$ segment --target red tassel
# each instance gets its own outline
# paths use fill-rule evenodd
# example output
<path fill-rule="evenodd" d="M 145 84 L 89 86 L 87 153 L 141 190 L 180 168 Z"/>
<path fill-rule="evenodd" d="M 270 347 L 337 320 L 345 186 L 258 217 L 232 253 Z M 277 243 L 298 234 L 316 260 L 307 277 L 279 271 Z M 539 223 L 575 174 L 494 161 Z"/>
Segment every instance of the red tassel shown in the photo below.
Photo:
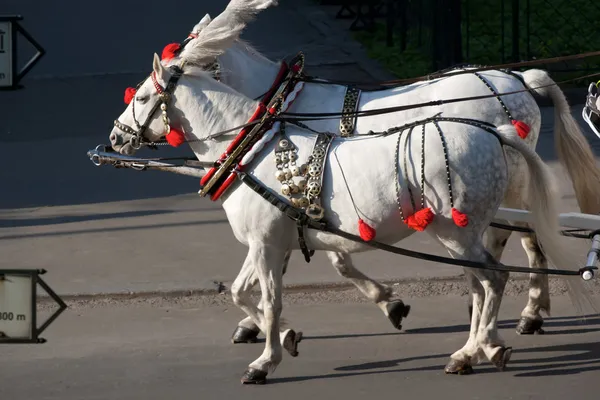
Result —
<path fill-rule="evenodd" d="M 523 139 L 525 139 L 530 131 L 530 127 L 525 123 L 523 121 L 513 120 L 512 119 L 512 124 L 514 125 L 519 136 Z"/>
<path fill-rule="evenodd" d="M 132 87 L 129 87 L 125 90 L 124 99 L 125 104 L 130 104 L 130 103 L 135 95 L 136 91 L 136 89 Z"/>
<path fill-rule="evenodd" d="M 174 147 L 178 147 L 179 146 L 186 141 L 185 137 L 183 133 L 172 128 L 171 128 L 169 133 L 166 135 L 166 139 L 169 144 Z"/>
<path fill-rule="evenodd" d="M 177 43 L 172 43 L 165 46 L 162 52 L 161 59 L 163 60 L 167 60 L 171 59 L 175 57 L 177 52 L 180 48 L 180 45 Z"/>
<path fill-rule="evenodd" d="M 452 211 L 452 216 L 453 220 L 457 226 L 462 227 L 466 227 L 468 224 L 468 219 L 467 215 L 461 212 L 454 208 L 452 208 L 451 213 Z"/>
<path fill-rule="evenodd" d="M 422 231 L 433 221 L 434 215 L 430 207 L 420 210 L 414 214 L 406 218 L 404 222 L 410 227 L 418 231 Z"/>
<path fill-rule="evenodd" d="M 361 238 L 365 241 L 370 241 L 374 239 L 376 235 L 376 233 L 375 229 L 370 226 L 361 219 L 359 219 L 358 223 L 359 233 Z"/>

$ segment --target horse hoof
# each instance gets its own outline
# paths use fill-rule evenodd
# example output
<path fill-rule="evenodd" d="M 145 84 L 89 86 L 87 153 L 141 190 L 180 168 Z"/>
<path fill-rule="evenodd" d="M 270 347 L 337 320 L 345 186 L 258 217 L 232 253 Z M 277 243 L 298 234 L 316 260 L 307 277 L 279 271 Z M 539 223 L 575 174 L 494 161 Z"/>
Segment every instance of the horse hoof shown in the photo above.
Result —
<path fill-rule="evenodd" d="M 232 336 L 231 340 L 233 344 L 246 343 L 256 343 L 259 332 L 254 330 L 239 326 L 237 326 Z"/>
<path fill-rule="evenodd" d="M 468 362 L 459 360 L 451 359 L 449 363 L 448 363 L 443 371 L 447 374 L 466 375 L 474 373 L 472 366 Z"/>
<path fill-rule="evenodd" d="M 494 356 L 491 361 L 494 366 L 500 371 L 504 371 L 505 368 L 512 354 L 512 347 L 502 347 Z"/>
<path fill-rule="evenodd" d="M 521 335 L 531 335 L 536 333 L 540 334 L 544 334 L 544 330 L 541 328 L 543 324 L 543 319 L 533 319 L 525 317 L 522 317 L 516 327 L 516 332 Z"/>
<path fill-rule="evenodd" d="M 403 326 L 401 325 L 402 319 L 407 317 L 410 311 L 411 307 L 410 305 L 406 305 L 400 300 L 390 302 L 386 305 L 386 309 L 388 313 L 388 318 L 392 324 L 396 329 L 401 330 Z"/>
<path fill-rule="evenodd" d="M 288 329 L 284 334 L 283 346 L 289 354 L 293 357 L 297 357 L 299 353 L 298 350 L 298 343 L 300 343 L 302 339 L 302 332 L 296 332 L 292 329 Z"/>
<path fill-rule="evenodd" d="M 252 368 L 248 368 L 241 379 L 241 384 L 255 384 L 260 385 L 266 383 L 267 372 Z"/>

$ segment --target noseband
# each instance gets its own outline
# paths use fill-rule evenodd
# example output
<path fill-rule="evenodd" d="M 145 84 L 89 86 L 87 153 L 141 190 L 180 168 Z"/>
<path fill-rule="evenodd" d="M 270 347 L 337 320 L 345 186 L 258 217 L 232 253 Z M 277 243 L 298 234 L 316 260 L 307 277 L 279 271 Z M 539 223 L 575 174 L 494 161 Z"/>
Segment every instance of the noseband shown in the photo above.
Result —
<path fill-rule="evenodd" d="M 135 113 L 135 99 L 131 102 L 132 108 L 132 115 L 137 130 L 117 120 L 114 121 L 114 126 L 126 133 L 133 135 L 130 141 L 131 146 L 135 149 L 139 149 L 143 143 L 151 143 L 143 136 L 159 106 L 162 111 L 162 116 L 165 127 L 165 132 L 167 135 L 170 131 L 169 119 L 167 115 L 167 106 L 171 98 L 172 93 L 179 79 L 183 73 L 183 69 L 175 65 L 169 66 L 172 76 L 164 89 L 157 80 L 154 70 L 150 76 L 155 89 L 159 95 L 159 100 L 153 106 L 143 124 L 138 123 Z M 142 84 L 140 83 L 136 89 Z"/>

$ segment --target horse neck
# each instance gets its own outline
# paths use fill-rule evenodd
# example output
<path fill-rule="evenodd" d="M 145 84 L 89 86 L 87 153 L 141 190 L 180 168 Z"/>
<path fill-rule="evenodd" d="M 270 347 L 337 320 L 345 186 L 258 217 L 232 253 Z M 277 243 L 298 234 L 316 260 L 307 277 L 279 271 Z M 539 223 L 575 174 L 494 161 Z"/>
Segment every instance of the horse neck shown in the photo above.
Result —
<path fill-rule="evenodd" d="M 177 101 L 181 126 L 192 139 L 200 139 L 247 123 L 258 107 L 258 102 L 248 98 L 221 85 L 207 90 L 182 82 L 177 91 Z M 239 133 L 240 129 L 214 138 L 209 140 L 196 142 L 192 140 L 189 144 L 199 161 L 213 162 L 221 156 L 235 136 Z"/>
<path fill-rule="evenodd" d="M 279 72 L 281 64 L 272 61 L 254 51 L 246 43 L 237 40 L 234 45 L 221 55 L 219 61 L 223 71 L 222 82 L 250 98 L 255 99 L 267 92 L 276 78 Z"/>

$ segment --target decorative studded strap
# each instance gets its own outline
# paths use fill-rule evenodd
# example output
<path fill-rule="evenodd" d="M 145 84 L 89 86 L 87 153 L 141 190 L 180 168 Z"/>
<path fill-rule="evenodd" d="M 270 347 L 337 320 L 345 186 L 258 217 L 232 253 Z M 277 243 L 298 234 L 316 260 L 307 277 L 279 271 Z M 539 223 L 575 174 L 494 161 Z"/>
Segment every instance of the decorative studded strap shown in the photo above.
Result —
<path fill-rule="evenodd" d="M 340 122 L 339 130 L 342 137 L 347 137 L 352 135 L 355 127 L 357 116 L 349 116 L 347 115 L 353 113 L 357 112 L 361 90 L 353 86 L 347 86 L 344 98 L 344 101 L 342 111 L 342 116 Z"/>
<path fill-rule="evenodd" d="M 288 198 L 293 206 L 304 210 L 307 216 L 317 221 L 323 218 L 324 214 L 320 199 L 323 177 L 323 173 L 330 145 L 334 136 L 329 133 L 318 133 L 312 152 L 306 164 L 297 165 L 298 155 L 298 150 L 285 133 L 285 125 L 281 124 L 280 138 L 275 150 L 276 178 L 281 184 L 280 193 Z"/>
<path fill-rule="evenodd" d="M 333 135 L 326 133 L 319 133 L 315 142 L 311 156 L 309 157 L 308 172 L 309 177 L 305 190 L 305 194 L 308 199 L 309 203 L 305 213 L 312 219 L 318 221 L 322 219 L 324 215 L 324 210 L 321 205 L 321 198 L 320 198 L 322 187 L 324 169 L 326 162 L 330 146 L 333 139 Z"/>

